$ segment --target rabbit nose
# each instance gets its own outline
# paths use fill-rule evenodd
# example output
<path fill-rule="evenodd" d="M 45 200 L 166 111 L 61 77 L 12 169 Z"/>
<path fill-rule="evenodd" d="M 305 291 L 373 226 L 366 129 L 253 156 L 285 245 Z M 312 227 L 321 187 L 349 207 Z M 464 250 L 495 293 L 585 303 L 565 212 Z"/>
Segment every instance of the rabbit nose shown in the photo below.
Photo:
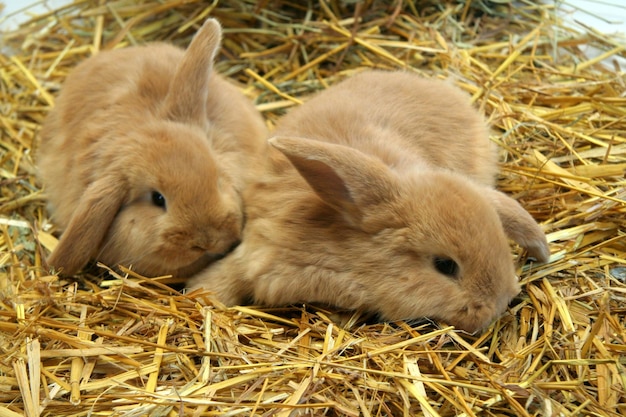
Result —
<path fill-rule="evenodd" d="M 201 252 L 207 252 L 207 249 L 201 246 L 197 245 L 192 245 L 191 248 L 191 250 Z"/>

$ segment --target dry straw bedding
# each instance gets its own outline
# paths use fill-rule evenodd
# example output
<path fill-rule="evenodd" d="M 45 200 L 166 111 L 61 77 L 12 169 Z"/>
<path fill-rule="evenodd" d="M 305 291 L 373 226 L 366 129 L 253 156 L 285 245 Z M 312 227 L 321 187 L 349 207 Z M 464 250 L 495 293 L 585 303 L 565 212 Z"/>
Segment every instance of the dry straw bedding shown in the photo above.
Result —
<path fill-rule="evenodd" d="M 625 228 L 626 106 L 624 71 L 616 57 L 624 55 L 625 46 L 590 29 L 569 30 L 558 21 L 550 5 L 537 6 L 529 2 L 429 2 L 425 1 L 361 2 L 330 0 L 317 2 L 259 1 L 82 1 L 33 19 L 18 30 L 5 34 L 0 59 L 0 388 L 0 416 L 91 416 L 326 415 L 335 416 L 468 415 L 623 415 L 626 411 L 626 293 Z M 305 96 L 363 68 L 402 68 L 432 77 L 451 77 L 472 95 L 493 126 L 493 139 L 501 146 L 503 165 L 498 187 L 518 199 L 546 229 L 553 255 L 548 265 L 524 264 L 524 254 L 514 247 L 524 290 L 505 315 L 482 334 L 466 335 L 440 323 L 372 323 L 365 318 L 321 307 L 297 306 L 273 309 L 251 307 L 203 308 L 195 299 L 167 286 L 164 281 L 114 273 L 102 267 L 68 280 L 49 274 L 41 261 L 57 241 L 45 209 L 42 191 L 33 174 L 38 130 L 66 74 L 81 60 L 102 49 L 162 39 L 185 45 L 205 16 L 218 16 L 227 30 L 218 70 L 239 81 L 270 123 Z M 579 52 L 583 46 L 596 46 L 603 56 L 591 60 Z"/>

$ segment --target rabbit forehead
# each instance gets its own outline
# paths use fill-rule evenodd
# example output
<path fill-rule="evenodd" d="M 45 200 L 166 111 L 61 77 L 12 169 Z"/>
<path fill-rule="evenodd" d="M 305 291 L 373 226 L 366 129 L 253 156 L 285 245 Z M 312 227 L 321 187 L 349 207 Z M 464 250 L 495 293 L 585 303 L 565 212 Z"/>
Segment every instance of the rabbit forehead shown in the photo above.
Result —
<path fill-rule="evenodd" d="M 483 263 L 483 267 L 487 267 L 488 260 L 506 258 L 507 264 L 511 263 L 510 249 L 499 218 L 495 209 L 480 192 L 480 187 L 453 174 L 444 173 L 433 175 L 429 178 L 421 178 L 419 183 L 405 183 L 401 207 L 402 215 L 407 220 L 407 228 L 410 232 L 409 241 L 417 248 L 427 250 L 434 255 L 450 257 L 460 263 L 471 265 Z M 488 258 L 483 254 L 488 254 L 493 258 Z M 498 265 L 490 265 L 494 268 Z"/>
<path fill-rule="evenodd" d="M 127 156 L 125 164 L 133 184 L 138 188 L 151 188 L 164 194 L 168 194 L 193 197 L 198 201 L 210 191 L 214 190 L 217 186 L 220 175 L 214 156 L 201 129 L 166 122 L 151 128 L 143 129 L 139 133 L 144 142 L 139 154 Z"/>

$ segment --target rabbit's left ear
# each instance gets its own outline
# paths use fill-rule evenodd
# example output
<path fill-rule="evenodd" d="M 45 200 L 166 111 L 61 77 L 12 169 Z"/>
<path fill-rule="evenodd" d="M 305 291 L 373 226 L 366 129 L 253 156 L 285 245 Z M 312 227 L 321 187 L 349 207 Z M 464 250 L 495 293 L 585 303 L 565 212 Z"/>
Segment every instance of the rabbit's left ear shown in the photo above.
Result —
<path fill-rule="evenodd" d="M 396 185 L 394 179 L 389 170 L 383 163 L 355 149 L 346 146 L 319 141 L 300 138 L 274 137 L 269 139 L 269 143 L 284 154 L 321 199 L 327 204 L 343 214 L 346 219 L 355 226 L 362 225 L 362 220 L 369 212 L 376 211 L 380 205 L 392 202 L 396 196 Z"/>
<path fill-rule="evenodd" d="M 505 232 L 510 238 L 524 248 L 528 250 L 529 255 L 541 262 L 548 262 L 550 255 L 549 247 L 544 233 L 536 222 L 524 208 L 515 200 L 498 191 L 492 189 L 486 188 L 487 194 L 498 214 Z"/>
<path fill-rule="evenodd" d="M 96 256 L 103 243 L 109 229 L 120 209 L 126 197 L 126 190 L 127 186 L 122 179 L 105 176 L 90 185 L 80 200 L 71 218 L 67 228 L 63 233 L 57 246 L 47 260 L 50 265 L 60 269 L 63 275 L 74 275 L 92 259 Z"/>

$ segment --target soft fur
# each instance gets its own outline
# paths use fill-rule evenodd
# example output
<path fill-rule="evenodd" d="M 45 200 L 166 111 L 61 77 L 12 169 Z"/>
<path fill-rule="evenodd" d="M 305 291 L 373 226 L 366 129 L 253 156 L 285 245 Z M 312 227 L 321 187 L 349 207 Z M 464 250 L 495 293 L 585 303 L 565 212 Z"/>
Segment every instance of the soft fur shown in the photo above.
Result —
<path fill-rule="evenodd" d="M 243 94 L 213 71 L 213 60 L 220 46 L 221 28 L 215 19 L 209 19 L 198 32 L 186 51 L 163 43 L 102 52 L 80 64 L 67 78 L 53 110 L 42 128 L 38 164 L 54 220 L 64 231 L 56 248 L 48 259 L 48 263 L 66 274 L 74 274 L 92 258 L 110 265 L 124 264 L 147 276 L 171 274 L 188 276 L 201 268 L 214 257 L 225 253 L 240 240 L 244 221 L 241 192 L 266 145 L 267 132 L 261 116 Z M 152 192 L 161 193 L 165 199 L 165 208 L 152 203 Z"/>
<path fill-rule="evenodd" d="M 324 91 L 284 117 L 278 126 L 265 174 L 245 192 L 248 221 L 240 247 L 190 280 L 189 288 L 207 288 L 226 304 L 238 304 L 248 299 L 274 305 L 298 302 L 322 302 L 346 308 L 374 311 L 389 320 L 432 317 L 472 332 L 482 328 L 500 315 L 520 290 L 506 234 L 525 246 L 533 256 L 544 262 L 550 256 L 545 236 L 533 219 L 517 202 L 492 188 L 497 166 L 485 123 L 469 102 L 467 95 L 446 82 L 424 79 L 406 72 L 370 72 L 360 74 Z"/>

